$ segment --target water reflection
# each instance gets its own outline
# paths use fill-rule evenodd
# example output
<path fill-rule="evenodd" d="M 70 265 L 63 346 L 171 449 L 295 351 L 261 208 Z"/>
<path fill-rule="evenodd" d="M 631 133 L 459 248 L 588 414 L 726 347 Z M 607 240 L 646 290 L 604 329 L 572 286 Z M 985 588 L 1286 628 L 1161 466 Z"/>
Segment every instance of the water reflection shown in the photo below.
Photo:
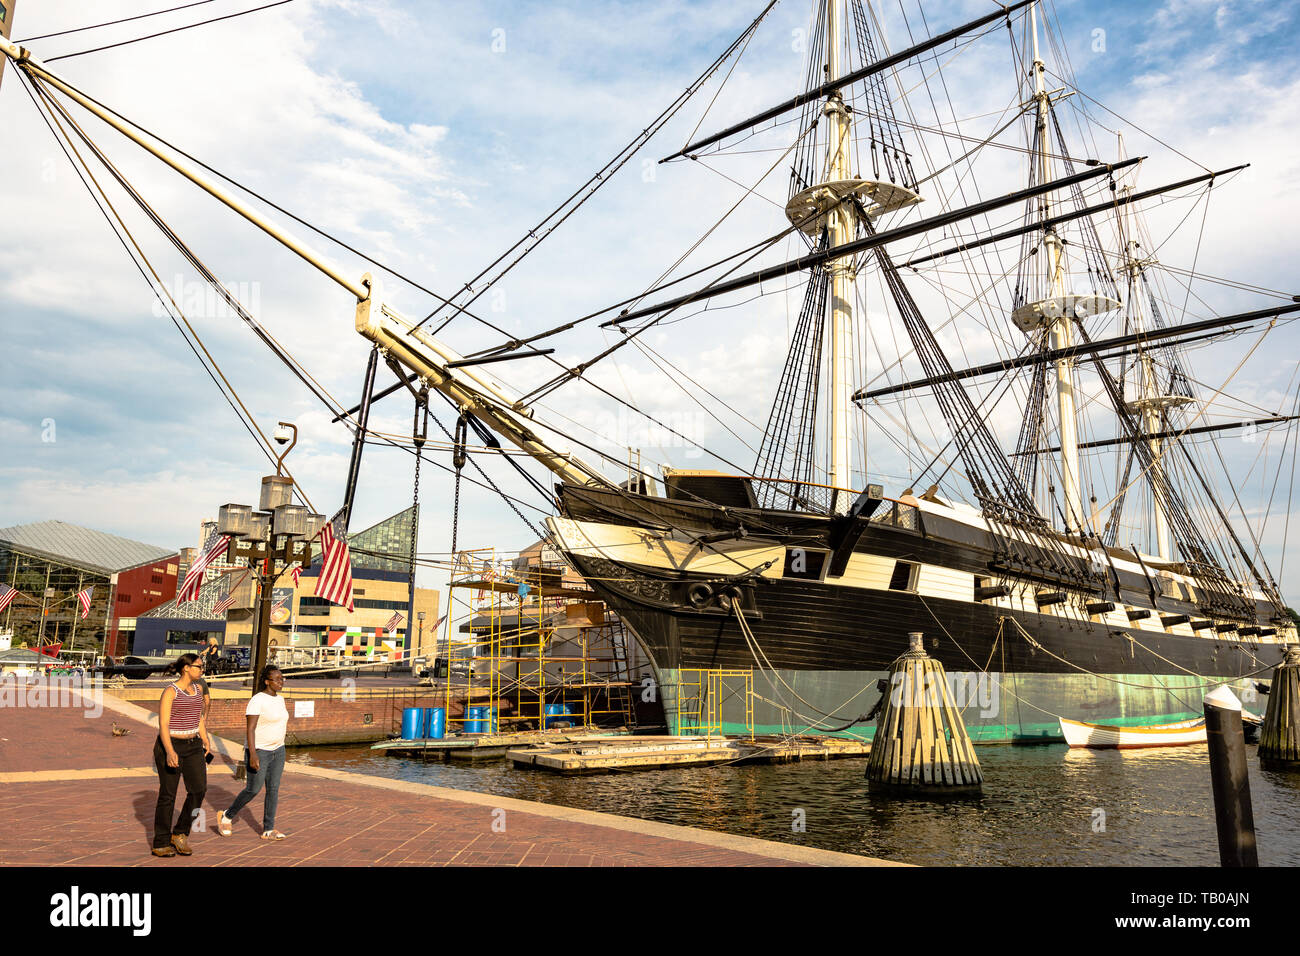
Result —
<path fill-rule="evenodd" d="M 863 759 L 783 765 L 666 770 L 574 778 L 514 769 L 509 763 L 430 763 L 375 754 L 365 747 L 312 748 L 294 752 L 290 759 L 345 770 L 710 829 L 796 844 L 932 865 L 1218 865 L 1218 856 L 1206 746 L 1128 751 L 1082 751 L 1051 745 L 1028 747 L 998 746 L 978 749 L 985 777 L 984 796 L 966 800 L 909 800 L 870 792 L 865 784 Z M 1261 770 L 1249 746 L 1252 799 L 1262 862 L 1266 865 L 1300 865 L 1300 775 Z M 793 828 L 795 810 L 803 810 L 804 832 Z"/>

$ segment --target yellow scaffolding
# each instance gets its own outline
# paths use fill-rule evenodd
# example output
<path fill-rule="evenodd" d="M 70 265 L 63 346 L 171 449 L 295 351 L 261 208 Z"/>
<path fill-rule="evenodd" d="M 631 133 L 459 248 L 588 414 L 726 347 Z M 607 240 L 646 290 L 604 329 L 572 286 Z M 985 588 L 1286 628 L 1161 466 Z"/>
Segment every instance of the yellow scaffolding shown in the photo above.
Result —
<path fill-rule="evenodd" d="M 687 668 L 679 671 L 678 690 L 678 734 L 712 736 L 723 734 L 723 705 L 739 694 L 743 702 L 745 717 L 744 728 L 751 740 L 754 736 L 753 703 L 753 669 L 715 669 Z"/>
<path fill-rule="evenodd" d="M 559 721 L 584 726 L 617 715 L 631 726 L 634 715 L 626 647 L 628 635 L 620 622 L 607 619 L 604 605 L 586 587 L 566 587 L 560 570 L 537 564 L 504 567 L 494 549 L 476 549 L 458 554 L 450 585 L 445 681 L 448 729 L 466 730 L 469 708 L 481 699 L 487 706 L 486 724 L 470 724 L 476 731 L 495 732 L 531 721 L 539 730 Z M 471 640 L 452 643 L 451 628 L 459 593 L 467 595 L 458 601 L 471 612 Z M 576 638 L 565 637 L 569 652 L 561 653 L 559 631 L 576 631 Z M 452 718 L 452 700 L 463 696 L 465 712 Z M 502 713 L 502 701 L 510 705 L 510 713 Z"/>

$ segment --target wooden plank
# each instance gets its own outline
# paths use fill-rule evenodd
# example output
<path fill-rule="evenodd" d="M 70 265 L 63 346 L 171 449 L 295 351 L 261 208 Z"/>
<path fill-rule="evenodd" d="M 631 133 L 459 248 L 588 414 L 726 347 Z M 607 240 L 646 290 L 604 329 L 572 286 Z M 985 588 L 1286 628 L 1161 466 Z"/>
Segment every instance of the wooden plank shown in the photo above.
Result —
<path fill-rule="evenodd" d="M 921 715 L 924 765 L 922 769 L 921 779 L 928 785 L 932 785 L 936 782 L 934 764 L 935 754 L 934 741 L 936 712 L 932 704 L 930 689 L 934 674 L 927 662 L 923 662 L 920 669 L 924 675 L 924 685 L 922 689 L 922 704 Z"/>
<path fill-rule="evenodd" d="M 952 758 L 948 744 L 944 721 L 940 719 L 940 723 L 936 737 L 936 753 L 939 766 L 936 781 L 947 786 L 952 786 L 957 782 L 952 762 Z"/>
<path fill-rule="evenodd" d="M 919 718 L 914 702 L 916 671 L 916 663 L 910 660 L 904 663 L 903 705 L 901 712 L 901 742 L 902 752 L 906 761 L 903 782 L 915 783 L 913 775 L 915 765 L 914 757 Z"/>

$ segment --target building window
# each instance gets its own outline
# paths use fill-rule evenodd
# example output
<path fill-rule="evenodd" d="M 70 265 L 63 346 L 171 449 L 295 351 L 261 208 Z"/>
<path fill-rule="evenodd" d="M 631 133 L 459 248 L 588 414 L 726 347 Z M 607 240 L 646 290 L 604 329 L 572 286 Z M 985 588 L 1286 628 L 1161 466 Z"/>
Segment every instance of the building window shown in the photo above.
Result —
<path fill-rule="evenodd" d="M 897 561 L 894 568 L 889 585 L 889 589 L 903 591 L 914 591 L 916 587 L 916 581 L 919 565 L 909 562 Z"/>
<path fill-rule="evenodd" d="M 171 644 L 191 645 L 206 644 L 210 637 L 216 637 L 220 643 L 223 636 L 223 632 L 211 631 L 196 631 L 174 630 L 168 629 L 166 637 L 166 643 Z"/>
<path fill-rule="evenodd" d="M 372 609 L 405 611 L 408 606 L 407 601 L 367 599 L 354 599 L 354 608 L 359 609 Z M 299 614 L 309 614 L 309 608 L 319 608 L 327 612 L 329 608 L 335 606 L 325 599 L 316 597 L 302 596 L 299 600 Z"/>

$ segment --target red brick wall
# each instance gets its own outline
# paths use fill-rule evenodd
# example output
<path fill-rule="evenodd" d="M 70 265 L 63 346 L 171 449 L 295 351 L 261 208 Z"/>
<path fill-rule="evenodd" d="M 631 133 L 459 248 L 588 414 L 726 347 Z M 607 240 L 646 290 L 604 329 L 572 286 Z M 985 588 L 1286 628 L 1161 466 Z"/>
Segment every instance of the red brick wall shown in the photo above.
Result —
<path fill-rule="evenodd" d="M 383 697 L 362 697 L 352 701 L 323 698 L 314 699 L 314 715 L 310 717 L 294 717 L 296 698 L 286 698 L 289 715 L 286 743 L 291 746 L 380 741 L 400 732 L 403 709 L 407 707 L 446 707 L 445 694 L 414 688 L 408 692 L 395 692 Z M 246 739 L 245 712 L 247 697 L 234 698 L 216 698 L 212 700 L 206 722 L 209 732 L 242 744 Z M 462 716 L 462 705 L 454 700 L 451 709 L 453 717 Z M 138 702 L 156 713 L 159 701 Z M 509 704 L 503 701 L 503 712 L 509 713 Z"/>
<path fill-rule="evenodd" d="M 162 605 L 175 597 L 178 589 L 177 570 L 168 571 L 168 566 L 178 570 L 179 553 L 139 567 L 118 573 L 108 634 L 106 642 L 107 653 L 117 657 L 126 653 L 125 642 L 119 642 L 119 619 L 131 618 Z"/>

